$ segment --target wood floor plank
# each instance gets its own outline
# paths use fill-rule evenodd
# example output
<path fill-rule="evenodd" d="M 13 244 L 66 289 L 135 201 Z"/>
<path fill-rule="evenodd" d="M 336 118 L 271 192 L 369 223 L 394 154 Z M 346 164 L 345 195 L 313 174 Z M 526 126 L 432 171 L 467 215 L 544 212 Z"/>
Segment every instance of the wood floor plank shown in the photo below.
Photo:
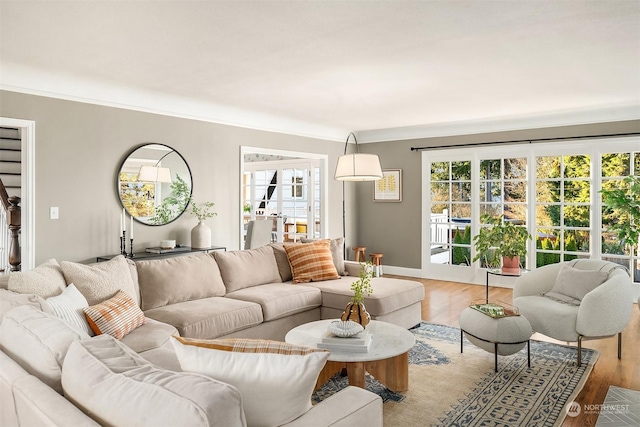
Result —
<path fill-rule="evenodd" d="M 583 347 L 598 350 L 600 355 L 584 387 L 576 399 L 582 409 L 587 405 L 597 405 L 602 404 L 611 385 L 637 390 L 640 390 L 640 310 L 634 304 L 631 321 L 623 332 L 622 360 L 617 359 L 617 337 L 583 341 Z M 448 281 L 410 278 L 389 275 L 390 277 L 403 278 L 419 281 L 425 286 L 426 295 L 422 305 L 422 319 L 430 323 L 459 327 L 458 319 L 460 312 L 474 300 L 485 298 L 485 287 Z M 566 417 L 562 427 L 595 426 L 599 414 L 595 411 L 582 411 L 578 417 Z M 490 286 L 490 300 L 512 303 L 513 299 L 512 289 Z M 536 333 L 535 339 L 567 345 L 567 343 L 554 340 Z"/>

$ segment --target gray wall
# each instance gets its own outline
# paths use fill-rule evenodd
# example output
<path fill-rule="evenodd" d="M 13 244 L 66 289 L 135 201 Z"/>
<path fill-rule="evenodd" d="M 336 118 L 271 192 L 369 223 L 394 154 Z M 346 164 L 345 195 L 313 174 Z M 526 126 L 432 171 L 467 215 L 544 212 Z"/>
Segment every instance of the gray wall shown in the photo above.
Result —
<path fill-rule="evenodd" d="M 338 155 L 343 153 L 344 143 L 255 130 L 5 91 L 0 91 L 0 116 L 36 121 L 36 169 L 35 186 L 36 208 L 36 265 L 50 258 L 75 261 L 89 261 L 100 255 L 115 253 L 119 250 L 119 215 L 121 208 L 115 189 L 116 173 L 126 154 L 135 146 L 149 142 L 168 144 L 180 152 L 190 165 L 194 182 L 194 196 L 199 201 L 214 200 L 218 216 L 206 221 L 212 229 L 212 243 L 238 249 L 239 202 L 240 145 L 324 154 L 328 154 L 329 237 L 342 236 L 342 183 L 332 179 Z M 640 120 L 613 123 L 386 142 L 360 145 L 361 151 L 379 153 L 383 168 L 401 168 L 403 172 L 403 201 L 399 203 L 373 203 L 373 182 L 345 182 L 347 247 L 362 245 L 367 247 L 367 252 L 383 252 L 385 265 L 417 269 L 421 268 L 421 153 L 409 151 L 411 147 L 607 133 L 640 132 Z M 175 239 L 184 244 L 189 243 L 191 230 L 198 222 L 192 215 L 185 215 L 167 226 L 153 227 L 135 223 L 135 250 L 157 245 L 161 239 Z M 60 220 L 48 220 L 49 206 L 59 206 Z"/>
<path fill-rule="evenodd" d="M 342 184 L 332 179 L 337 157 L 343 153 L 344 143 L 248 129 L 31 95 L 2 91 L 0 95 L 0 116 L 35 121 L 35 210 L 35 265 L 49 259 L 80 261 L 95 260 L 96 256 L 117 253 L 119 249 L 119 217 L 121 207 L 115 188 L 116 174 L 127 153 L 135 146 L 149 142 L 162 143 L 177 149 L 190 165 L 194 184 L 193 193 L 199 202 L 211 200 L 216 203 L 217 216 L 206 221 L 212 230 L 212 243 L 234 249 L 239 248 L 240 172 L 240 146 L 247 146 L 328 154 L 329 237 L 342 236 Z M 198 222 L 192 215 L 184 215 L 169 225 L 158 227 L 135 224 L 135 250 L 158 245 L 160 239 L 176 239 L 178 243 L 189 244 L 190 231 Z M 48 214 L 50 206 L 59 206 L 60 220 L 50 220 Z"/>
<path fill-rule="evenodd" d="M 380 156 L 383 169 L 394 168 L 401 168 L 403 175 L 403 201 L 399 203 L 385 203 L 373 202 L 372 197 L 373 188 L 372 183 L 359 183 L 357 194 L 358 217 L 357 224 L 358 243 L 367 247 L 367 251 L 380 252 L 384 253 L 383 264 L 416 269 L 421 269 L 421 203 L 422 199 L 421 188 L 421 152 L 411 151 L 411 147 L 431 147 L 443 145 L 460 145 L 484 142 L 605 134 L 640 132 L 640 120 L 631 121 L 535 129 L 446 137 L 429 138 L 366 144 L 361 144 L 361 151 L 375 153 Z"/>

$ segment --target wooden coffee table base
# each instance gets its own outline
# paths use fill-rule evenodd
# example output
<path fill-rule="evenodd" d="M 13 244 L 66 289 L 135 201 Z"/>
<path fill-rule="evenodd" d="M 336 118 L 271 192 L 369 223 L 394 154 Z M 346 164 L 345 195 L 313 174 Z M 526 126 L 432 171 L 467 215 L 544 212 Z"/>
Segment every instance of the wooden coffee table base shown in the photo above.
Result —
<path fill-rule="evenodd" d="M 323 386 L 332 376 L 346 368 L 349 384 L 365 389 L 365 373 L 368 372 L 381 383 L 390 390 L 397 392 L 407 391 L 409 387 L 408 358 L 408 351 L 397 356 L 381 360 L 362 362 L 342 362 L 328 361 L 317 379 L 316 389 Z"/>

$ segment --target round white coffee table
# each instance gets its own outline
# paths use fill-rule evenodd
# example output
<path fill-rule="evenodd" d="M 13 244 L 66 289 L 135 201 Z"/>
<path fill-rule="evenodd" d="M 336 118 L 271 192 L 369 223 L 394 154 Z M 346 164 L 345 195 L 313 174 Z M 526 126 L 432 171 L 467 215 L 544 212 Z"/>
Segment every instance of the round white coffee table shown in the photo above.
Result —
<path fill-rule="evenodd" d="M 415 337 L 411 332 L 397 325 L 379 321 L 372 321 L 367 325 L 367 329 L 372 335 L 371 347 L 368 352 L 331 351 L 327 364 L 319 376 L 316 387 L 320 387 L 336 373 L 346 368 L 349 384 L 357 387 L 365 388 L 365 373 L 368 372 L 389 389 L 393 391 L 408 391 L 408 352 L 415 343 Z M 338 319 L 329 319 L 309 323 L 298 326 L 287 333 L 285 341 L 292 344 L 316 347 L 330 323 Z"/>

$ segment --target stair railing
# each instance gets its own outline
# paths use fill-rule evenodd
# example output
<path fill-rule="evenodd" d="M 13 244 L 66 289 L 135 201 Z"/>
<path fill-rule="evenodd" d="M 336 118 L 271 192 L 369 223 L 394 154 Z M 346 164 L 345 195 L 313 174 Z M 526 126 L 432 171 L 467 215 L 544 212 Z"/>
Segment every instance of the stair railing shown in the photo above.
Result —
<path fill-rule="evenodd" d="M 2 244 L 3 253 L 0 259 L 0 268 L 3 272 L 7 272 L 8 265 L 10 265 L 10 271 L 20 271 L 21 267 L 21 252 L 19 238 L 21 227 L 21 216 L 20 197 L 15 196 L 9 197 L 3 182 L 0 178 L 0 197 L 3 207 L 0 211 L 0 241 Z M 7 254 L 7 248 L 9 249 Z"/>

